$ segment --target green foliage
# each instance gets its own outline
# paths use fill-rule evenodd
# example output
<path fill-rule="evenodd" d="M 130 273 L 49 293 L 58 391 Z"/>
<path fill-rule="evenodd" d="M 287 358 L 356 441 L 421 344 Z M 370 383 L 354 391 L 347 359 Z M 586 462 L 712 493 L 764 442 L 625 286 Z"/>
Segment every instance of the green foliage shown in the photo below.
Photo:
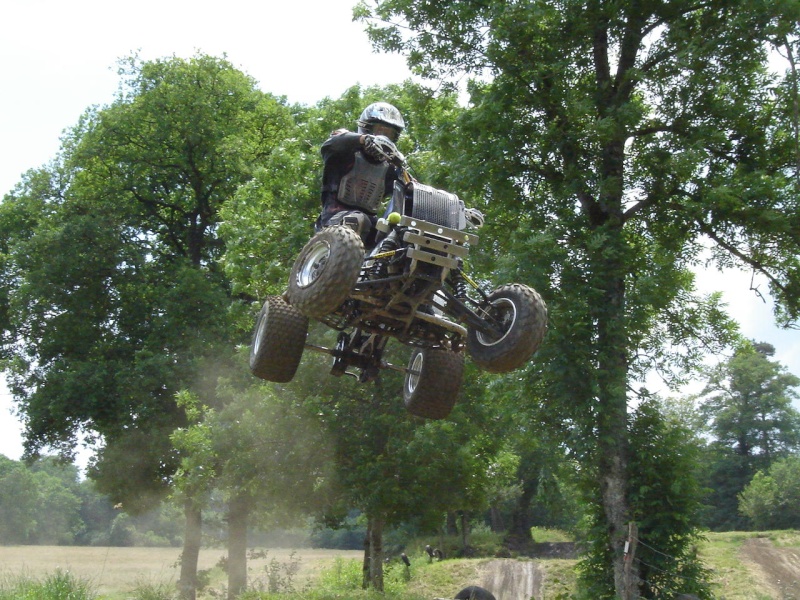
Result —
<path fill-rule="evenodd" d="M 130 600 L 173 600 L 176 596 L 174 583 L 152 582 L 143 580 L 139 580 L 136 585 L 130 596 Z"/>
<path fill-rule="evenodd" d="M 774 361 L 769 360 L 766 354 L 748 343 L 738 350 L 733 357 L 710 371 L 707 384 L 703 394 L 703 410 L 709 421 L 712 434 L 721 445 L 748 459 L 750 468 L 767 467 L 772 459 L 800 447 L 800 413 L 792 405 L 792 401 L 798 399 L 798 394 L 793 388 L 800 386 L 800 378 L 787 372 L 785 367 Z"/>
<path fill-rule="evenodd" d="M 638 405 L 631 426 L 631 464 L 630 495 L 633 519 L 638 527 L 636 558 L 639 565 L 639 576 L 644 582 L 640 592 L 644 598 L 668 597 L 677 593 L 693 593 L 703 598 L 710 598 L 709 583 L 710 574 L 696 554 L 696 544 L 703 538 L 697 528 L 697 515 L 701 506 L 702 491 L 698 482 L 697 469 L 700 453 L 700 444 L 696 434 L 683 423 L 672 418 L 662 403 L 653 400 Z M 604 563 L 609 560 L 609 544 L 601 530 L 603 520 L 591 512 L 589 524 L 596 529 L 588 534 L 589 551 L 580 566 L 583 593 L 595 598 L 615 598 L 613 582 L 605 572 Z M 596 501 L 591 504 L 593 511 L 603 510 L 601 503 Z"/>
<path fill-rule="evenodd" d="M 738 510 L 738 495 L 759 470 L 766 471 L 774 461 L 786 456 L 797 449 L 800 442 L 800 414 L 791 403 L 798 396 L 793 388 L 800 383 L 798 377 L 787 372 L 785 367 L 769 359 L 773 350 L 768 344 L 748 344 L 744 345 L 729 359 L 709 371 L 707 385 L 703 392 L 701 408 L 714 439 L 708 454 L 707 484 L 711 491 L 707 500 L 710 507 L 705 518 L 709 526 L 717 530 L 746 528 L 748 525 Z"/>
<path fill-rule="evenodd" d="M 757 530 L 774 529 L 800 529 L 800 457 L 792 456 L 774 462 L 767 471 L 759 471 L 739 495 L 739 511 L 749 518 Z"/>
<path fill-rule="evenodd" d="M 7 543 L 25 543 L 30 539 L 37 524 L 37 501 L 39 496 L 34 476 L 22 464 L 0 456 L 0 534 Z"/>
<path fill-rule="evenodd" d="M 88 474 L 131 514 L 145 512 L 165 495 L 179 460 L 168 436 L 188 421 L 175 400 L 177 390 L 188 389 L 207 407 L 221 404 L 216 395 L 217 379 L 231 369 L 235 344 L 244 336 L 236 320 L 237 303 L 220 263 L 226 246 L 219 237 L 221 208 L 292 132 L 292 112 L 281 101 L 258 90 L 255 81 L 223 59 L 200 55 L 143 62 L 135 56 L 120 63 L 121 89 L 112 105 L 89 110 L 65 137 L 61 153 L 51 166 L 29 174 L 0 208 L 4 320 L 3 354 L 11 374 L 11 389 L 25 417 L 27 451 L 32 455 L 49 446 L 69 456 L 81 430 L 102 436 L 104 442 Z"/>
<path fill-rule="evenodd" d="M 75 542 L 84 527 L 80 512 L 82 499 L 79 487 L 77 470 L 74 466 L 61 463 L 50 457 L 43 458 L 28 468 L 24 463 L 0 457 L 0 534 L 6 543 L 27 544 L 70 544 Z"/>
<path fill-rule="evenodd" d="M 0 582 L 0 600 L 95 600 L 97 596 L 89 582 L 79 579 L 67 571 L 57 571 L 40 579 L 25 577 L 12 578 L 6 577 L 4 581 Z"/>
<path fill-rule="evenodd" d="M 711 241 L 714 264 L 750 268 L 766 276 L 778 305 L 777 316 L 786 321 L 800 316 L 797 226 L 797 131 L 784 116 L 794 112 L 793 74 L 776 75 L 767 70 L 767 49 L 781 43 L 795 49 L 798 32 L 797 6 L 736 2 L 723 8 L 684 1 L 670 3 L 668 10 L 658 3 L 502 2 L 419 3 L 408 0 L 378 0 L 360 5 L 357 11 L 378 47 L 404 53 L 420 75 L 439 78 L 476 76 L 467 86 L 471 106 L 458 120 L 461 135 L 449 158 L 469 190 L 486 201 L 490 263 L 496 276 L 533 284 L 548 302 L 552 325 L 537 358 L 543 398 L 564 428 L 567 442 L 603 509 L 595 512 L 600 537 L 611 531 L 612 553 L 602 562 L 608 581 L 620 568 L 627 519 L 633 517 L 636 473 L 628 462 L 634 448 L 628 406 L 632 381 L 655 369 L 672 383 L 680 383 L 706 352 L 717 352 L 734 339 L 735 329 L 715 297 L 697 297 L 691 272 Z M 621 596 L 621 576 L 613 583 Z"/>

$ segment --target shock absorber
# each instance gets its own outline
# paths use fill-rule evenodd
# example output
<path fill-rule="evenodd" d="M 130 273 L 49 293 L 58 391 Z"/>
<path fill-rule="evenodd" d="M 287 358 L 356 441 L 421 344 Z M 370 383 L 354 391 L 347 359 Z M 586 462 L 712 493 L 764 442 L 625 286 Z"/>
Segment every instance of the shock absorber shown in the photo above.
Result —
<path fill-rule="evenodd" d="M 468 284 L 461 270 L 456 270 L 451 272 L 450 280 L 454 291 L 454 296 L 458 299 L 463 301 L 467 299 Z"/>
<path fill-rule="evenodd" d="M 395 232 L 393 231 L 381 242 L 375 253 L 378 258 L 375 259 L 370 271 L 370 279 L 375 280 L 387 277 L 388 257 L 381 257 L 380 255 L 398 250 L 399 246 Z"/>

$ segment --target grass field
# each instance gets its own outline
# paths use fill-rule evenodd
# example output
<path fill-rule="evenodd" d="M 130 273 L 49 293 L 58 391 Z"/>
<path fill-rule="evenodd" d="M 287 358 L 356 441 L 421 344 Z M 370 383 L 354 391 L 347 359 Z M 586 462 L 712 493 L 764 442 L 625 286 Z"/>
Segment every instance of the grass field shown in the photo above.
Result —
<path fill-rule="evenodd" d="M 81 547 L 49 546 L 0 546 L 0 575 L 5 579 L 20 577 L 40 578 L 57 570 L 66 571 L 81 579 L 89 582 L 96 593 L 113 600 L 128 598 L 130 591 L 145 584 L 174 584 L 179 576 L 178 560 L 181 549 L 175 548 Z M 296 551 L 275 549 L 269 549 L 266 556 L 248 560 L 251 579 L 257 579 L 265 573 L 265 569 L 274 559 L 281 564 L 297 564 L 299 568 L 296 578 L 299 584 L 314 577 L 327 566 L 332 566 L 337 558 L 362 558 L 362 551 L 350 551 L 306 549 Z M 215 566 L 226 553 L 225 549 L 203 549 L 200 554 L 198 570 L 212 569 L 212 584 L 224 580 L 224 572 Z"/>
<path fill-rule="evenodd" d="M 178 577 L 177 563 L 180 550 L 175 548 L 111 548 L 32 546 L 0 546 L 0 600 L 17 597 L 2 595 L 3 586 L 20 578 L 39 580 L 53 573 L 67 572 L 90 585 L 91 590 L 102 600 L 126 600 L 156 597 L 141 594 L 143 588 L 161 585 L 171 592 Z M 731 600 L 800 600 L 800 531 L 754 533 L 709 533 L 706 540 L 699 544 L 700 557 L 713 573 L 715 597 Z M 268 568 L 297 567 L 297 573 L 291 576 L 296 598 L 311 597 L 301 591 L 307 583 L 314 582 L 317 588 L 334 589 L 331 577 L 343 578 L 336 571 L 346 571 L 349 579 L 359 581 L 362 552 L 310 549 L 294 551 L 271 549 L 248 560 L 250 583 L 265 590 Z M 414 551 L 408 548 L 414 568 L 409 573 L 395 560 L 390 568 L 391 577 L 400 587 L 386 597 L 428 599 L 450 593 L 468 583 L 474 583 L 485 559 L 453 560 L 429 564 L 421 548 Z M 575 586 L 574 560 L 549 559 L 537 561 L 543 574 L 543 598 L 569 598 Z M 210 571 L 211 584 L 208 590 L 197 597 L 201 600 L 221 597 L 226 575 L 218 565 L 226 551 L 222 549 L 205 549 L 201 552 L 199 569 Z M 552 535 L 554 540 L 563 541 L 558 532 L 538 531 L 537 540 Z M 335 598 L 366 597 L 359 591 L 349 595 L 333 594 Z"/>

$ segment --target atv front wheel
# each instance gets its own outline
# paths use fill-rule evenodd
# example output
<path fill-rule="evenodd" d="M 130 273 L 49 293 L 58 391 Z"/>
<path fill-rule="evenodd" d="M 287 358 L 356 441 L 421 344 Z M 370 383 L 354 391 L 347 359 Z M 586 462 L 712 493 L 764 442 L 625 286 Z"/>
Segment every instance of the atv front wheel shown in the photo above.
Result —
<path fill-rule="evenodd" d="M 364 246 L 359 234 L 349 227 L 339 225 L 326 228 L 314 235 L 305 246 L 296 260 L 291 271 L 288 293 L 289 302 L 306 316 L 314 318 L 323 317 L 337 310 L 348 297 L 352 288 L 358 279 L 364 259 Z"/>
<path fill-rule="evenodd" d="M 547 308 L 540 295 L 532 288 L 519 284 L 512 284 L 499 287 L 490 294 L 479 312 L 490 324 L 498 329 L 497 334 L 490 334 L 469 328 L 467 339 L 467 350 L 476 365 L 489 372 L 501 373 L 511 371 L 524 365 L 539 347 L 546 331 L 547 321 Z"/>
<path fill-rule="evenodd" d="M 404 383 L 403 395 L 405 407 L 410 414 L 430 419 L 442 419 L 448 416 L 454 407 L 461 387 L 464 365 L 463 354 L 440 348 L 416 348 L 412 353 Z"/>
<path fill-rule="evenodd" d="M 267 299 L 260 312 L 256 324 L 250 349 L 249 366 L 252 373 L 259 378 L 274 382 L 288 382 L 294 377 L 303 353 L 309 322 L 307 318 L 280 297 L 274 296 Z"/>

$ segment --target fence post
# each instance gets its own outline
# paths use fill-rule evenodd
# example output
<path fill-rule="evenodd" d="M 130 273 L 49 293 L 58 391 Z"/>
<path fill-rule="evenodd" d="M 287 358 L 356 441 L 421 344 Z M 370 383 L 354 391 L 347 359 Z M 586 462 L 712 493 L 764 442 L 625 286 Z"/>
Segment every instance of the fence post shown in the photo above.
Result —
<path fill-rule="evenodd" d="M 628 528 L 628 537 L 625 544 L 624 555 L 624 569 L 623 573 L 624 579 L 624 600 L 633 600 L 639 597 L 638 590 L 638 569 L 634 569 L 634 562 L 638 538 L 638 528 L 635 522 L 630 522 Z"/>

